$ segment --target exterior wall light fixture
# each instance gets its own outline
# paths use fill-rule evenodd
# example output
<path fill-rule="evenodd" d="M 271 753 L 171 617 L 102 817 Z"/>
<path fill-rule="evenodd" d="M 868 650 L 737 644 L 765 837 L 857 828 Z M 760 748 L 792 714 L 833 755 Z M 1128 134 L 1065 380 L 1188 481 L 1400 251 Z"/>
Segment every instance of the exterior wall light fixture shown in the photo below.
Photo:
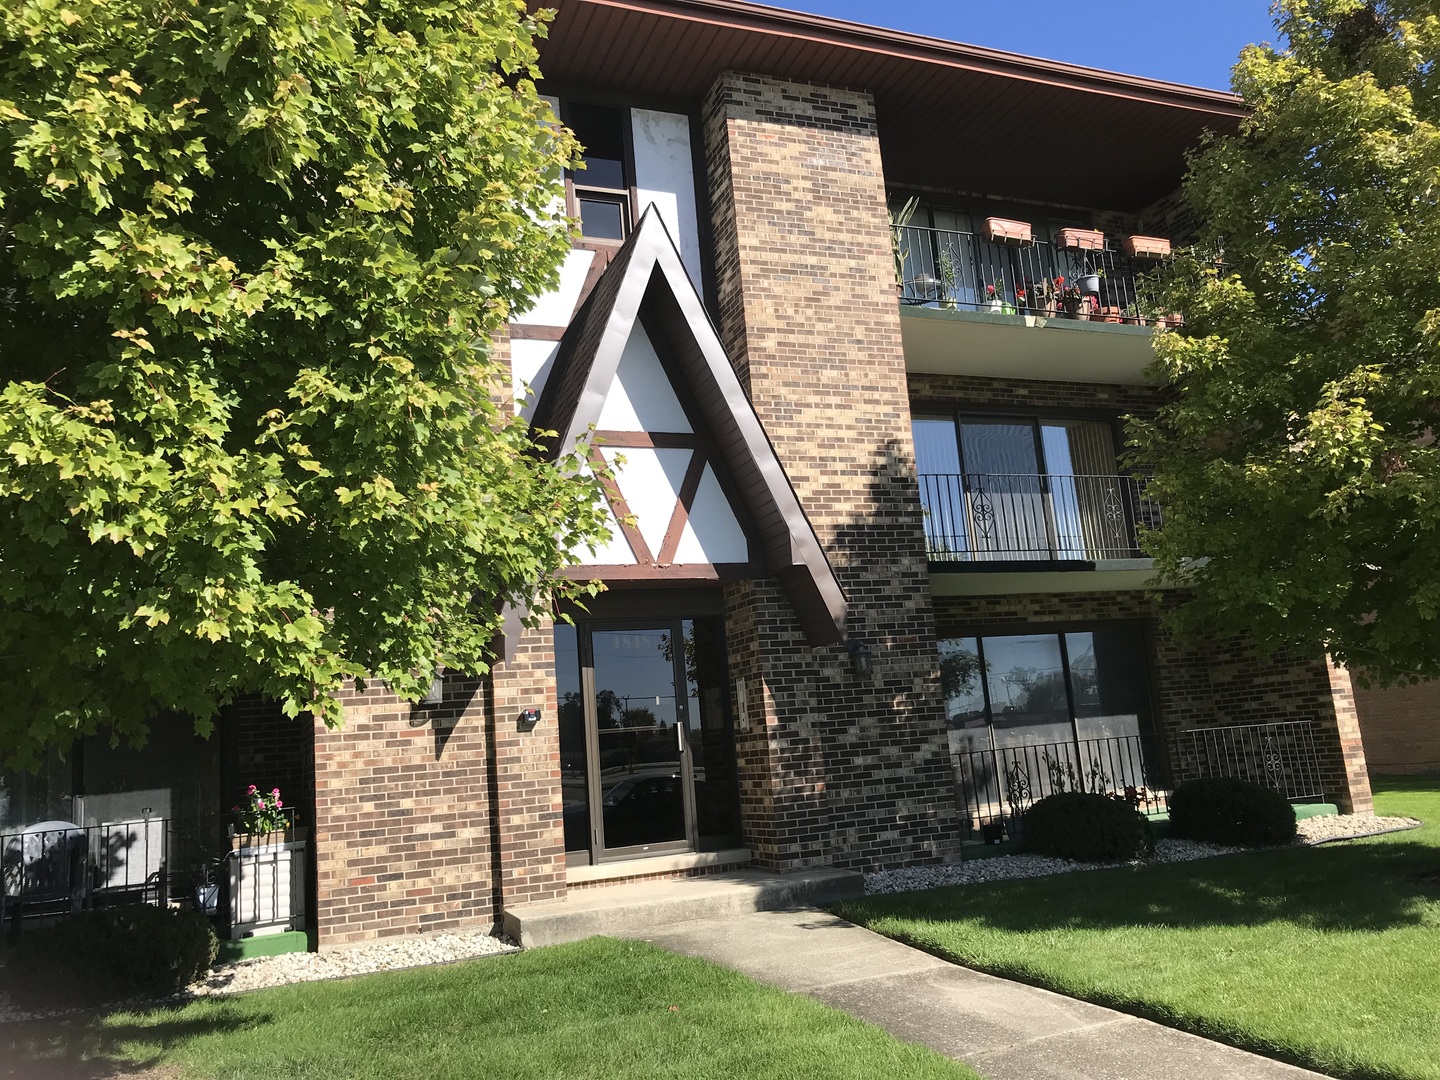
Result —
<path fill-rule="evenodd" d="M 540 708 L 530 708 L 522 710 L 520 714 L 518 720 L 519 729 L 523 731 L 531 731 L 538 725 L 541 719 L 542 713 Z"/>
<path fill-rule="evenodd" d="M 873 651 L 871 645 L 864 641 L 851 638 L 846 641 L 846 650 L 849 655 L 854 673 L 859 676 L 864 677 L 871 675 Z"/>

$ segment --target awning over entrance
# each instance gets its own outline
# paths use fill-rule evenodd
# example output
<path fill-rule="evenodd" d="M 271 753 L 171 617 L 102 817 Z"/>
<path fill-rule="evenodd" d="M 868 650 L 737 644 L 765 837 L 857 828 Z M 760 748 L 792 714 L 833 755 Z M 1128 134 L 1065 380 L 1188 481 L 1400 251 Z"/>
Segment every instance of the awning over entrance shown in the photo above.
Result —
<path fill-rule="evenodd" d="M 597 578 L 651 583 L 744 576 L 773 576 L 782 583 L 811 645 L 831 644 L 843 639 L 847 601 L 820 543 L 737 376 L 660 215 L 650 209 L 618 252 L 565 332 L 533 416 L 533 427 L 559 433 L 551 449 L 557 458 L 594 430 L 595 453 L 613 464 L 615 451 L 631 459 L 609 491 L 619 533 L 605 555 L 586 564 Z M 668 452 L 685 454 L 671 469 L 659 456 Z M 642 486 L 642 468 L 649 468 L 658 481 Z M 657 482 L 672 471 L 675 482 Z"/>

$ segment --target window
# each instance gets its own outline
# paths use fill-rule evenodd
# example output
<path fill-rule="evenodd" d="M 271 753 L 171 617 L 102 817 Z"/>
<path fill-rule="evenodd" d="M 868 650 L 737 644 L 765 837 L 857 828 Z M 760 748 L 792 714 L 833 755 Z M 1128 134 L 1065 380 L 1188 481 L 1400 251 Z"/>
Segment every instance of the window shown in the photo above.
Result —
<path fill-rule="evenodd" d="M 622 240 L 628 235 L 631 225 L 630 187 L 632 180 L 627 134 L 628 110 L 584 104 L 570 104 L 564 109 L 565 121 L 583 147 L 582 158 L 586 167 L 572 173 L 576 215 L 581 219 L 582 234 L 589 239 Z"/>
<path fill-rule="evenodd" d="M 978 808 L 1001 801 L 1007 779 L 1011 787 L 1022 786 L 1027 800 L 1053 791 L 1078 789 L 1110 793 L 1153 785 L 1163 762 L 1148 744 L 1154 730 L 1144 635 L 1139 624 L 1121 623 L 1064 632 L 1036 630 L 1024 633 L 946 638 L 938 643 L 942 686 L 952 759 L 963 804 Z"/>
<path fill-rule="evenodd" d="M 1119 475 L 1113 422 L 1097 420 L 968 416 L 952 417 L 916 416 L 912 425 L 930 558 L 939 561 L 1086 560 L 1128 558 L 1136 555 L 1133 523 L 1140 491 L 1132 478 Z"/>

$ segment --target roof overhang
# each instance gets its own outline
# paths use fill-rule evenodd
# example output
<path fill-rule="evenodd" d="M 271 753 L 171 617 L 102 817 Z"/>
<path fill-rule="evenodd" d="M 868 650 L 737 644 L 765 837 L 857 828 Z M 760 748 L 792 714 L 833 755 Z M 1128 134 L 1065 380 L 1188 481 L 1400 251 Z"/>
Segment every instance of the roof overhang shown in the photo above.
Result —
<path fill-rule="evenodd" d="M 636 326 L 643 324 L 674 381 L 693 404 L 739 497 L 739 506 L 760 544 L 765 572 L 779 580 L 790 599 L 806 638 L 813 645 L 832 644 L 844 638 L 847 601 L 830 563 L 741 384 L 659 213 L 649 209 L 607 268 L 562 337 L 549 378 L 541 392 L 532 421 L 533 428 L 558 433 L 549 446 L 556 456 L 586 437 L 599 418 L 624 348 Z"/>
<path fill-rule="evenodd" d="M 732 0 L 550 0 L 558 15 L 541 50 L 541 68 L 549 80 L 699 101 L 721 71 L 735 70 L 871 91 L 876 99 L 886 177 L 892 187 L 918 186 L 1076 207 L 1137 211 L 1176 189 L 1184 171 L 1184 153 L 1200 144 L 1204 131 L 1233 132 L 1247 110 L 1236 95 L 1103 71 Z"/>

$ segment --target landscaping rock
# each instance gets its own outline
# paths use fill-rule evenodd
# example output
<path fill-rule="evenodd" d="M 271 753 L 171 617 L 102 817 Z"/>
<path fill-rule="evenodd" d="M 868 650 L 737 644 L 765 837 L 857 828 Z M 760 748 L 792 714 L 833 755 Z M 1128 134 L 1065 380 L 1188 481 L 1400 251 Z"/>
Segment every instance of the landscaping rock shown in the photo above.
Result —
<path fill-rule="evenodd" d="M 950 865 L 913 867 L 867 874 L 865 880 L 867 894 L 893 893 L 931 888 L 1046 876 L 1059 873 L 1100 869 L 1121 863 L 1084 863 L 1033 855 L 1016 855 L 968 860 Z M 1401 817 L 1379 817 L 1373 814 L 1323 815 L 1298 822 L 1298 845 L 1310 845 L 1410 829 L 1419 826 L 1419 820 Z M 1157 841 L 1155 856 L 1145 862 L 1166 863 L 1187 861 L 1239 852 L 1247 849 L 1165 837 Z"/>

